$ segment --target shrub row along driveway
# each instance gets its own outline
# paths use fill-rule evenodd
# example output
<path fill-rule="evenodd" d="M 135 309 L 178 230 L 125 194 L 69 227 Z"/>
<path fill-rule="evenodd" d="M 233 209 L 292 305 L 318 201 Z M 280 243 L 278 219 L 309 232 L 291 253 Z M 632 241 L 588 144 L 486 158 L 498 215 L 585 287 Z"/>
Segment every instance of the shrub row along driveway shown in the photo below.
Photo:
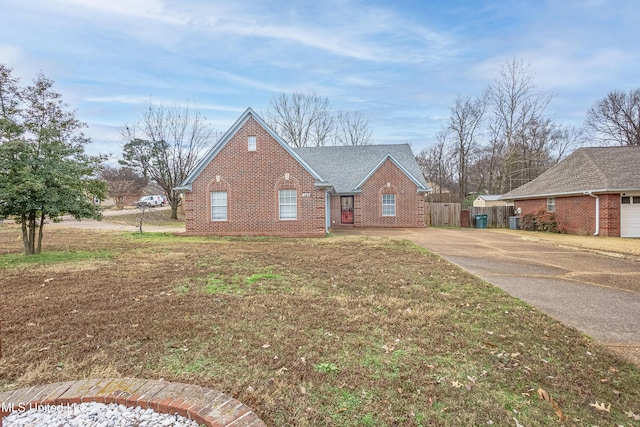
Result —
<path fill-rule="evenodd" d="M 360 230 L 354 229 L 336 232 L 341 233 L 365 234 L 412 240 L 440 256 L 536 307 L 566 324 L 611 347 L 616 348 L 640 364 L 640 265 L 637 256 L 614 256 L 573 247 L 567 247 L 549 243 L 529 240 L 530 233 L 523 232 L 517 233 L 494 230 L 429 228 L 425 229 Z"/>

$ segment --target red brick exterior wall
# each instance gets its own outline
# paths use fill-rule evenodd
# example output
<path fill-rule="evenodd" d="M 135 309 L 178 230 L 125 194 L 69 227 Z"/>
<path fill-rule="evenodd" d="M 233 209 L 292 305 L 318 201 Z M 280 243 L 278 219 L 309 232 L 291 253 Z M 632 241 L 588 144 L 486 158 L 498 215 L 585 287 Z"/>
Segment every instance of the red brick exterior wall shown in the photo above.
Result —
<path fill-rule="evenodd" d="M 606 194 L 600 195 L 600 235 L 608 237 L 620 237 L 621 227 L 621 218 L 620 214 L 621 204 L 621 199 L 620 194 Z"/>
<path fill-rule="evenodd" d="M 586 195 L 562 197 L 555 197 L 555 216 L 560 231 L 567 234 L 586 235 L 591 235 L 595 233 L 596 221 L 596 198 Z M 615 237 L 620 237 L 620 194 L 604 194 L 599 196 L 600 200 L 600 236 Z M 515 200 L 515 208 L 522 208 L 522 216 L 542 210 L 546 211 L 547 199 Z"/>
<path fill-rule="evenodd" d="M 331 195 L 331 226 L 364 227 L 410 227 L 415 228 L 424 227 L 424 195 L 417 192 L 418 188 L 391 160 L 387 160 L 362 186 L 362 193 L 354 195 L 354 224 L 341 225 L 340 196 Z M 392 217 L 388 216 L 382 216 L 382 197 L 383 193 L 396 195 L 396 215 Z"/>
<path fill-rule="evenodd" d="M 330 197 L 330 221 L 331 227 L 340 227 L 342 226 L 347 227 L 351 227 L 355 226 L 355 217 L 354 220 L 354 224 L 342 224 L 341 219 L 341 200 L 339 195 L 332 194 Z M 354 198 L 354 208 L 355 206 L 355 196 Z"/>
<path fill-rule="evenodd" d="M 314 177 L 251 117 L 246 122 L 217 154 L 193 182 L 192 191 L 185 194 L 185 218 L 187 234 L 252 236 L 265 235 L 275 235 L 289 237 L 302 237 L 325 236 L 325 190 L 316 188 Z M 279 189 L 297 189 L 297 220 L 280 220 L 278 193 Z M 227 221 L 211 221 L 210 191 L 227 191 Z M 257 151 L 248 151 L 247 136 L 256 136 Z"/>

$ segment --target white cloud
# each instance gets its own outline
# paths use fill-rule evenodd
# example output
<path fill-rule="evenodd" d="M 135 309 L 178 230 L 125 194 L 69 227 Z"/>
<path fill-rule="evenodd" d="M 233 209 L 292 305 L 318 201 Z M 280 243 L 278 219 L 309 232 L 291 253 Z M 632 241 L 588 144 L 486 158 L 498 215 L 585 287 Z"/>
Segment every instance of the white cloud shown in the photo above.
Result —
<path fill-rule="evenodd" d="M 65 8 L 70 7 L 80 7 L 86 9 L 92 9 L 98 13 L 108 13 L 137 18 L 150 19 L 172 24 L 184 25 L 190 21 L 186 15 L 167 10 L 162 1 L 156 0 L 110 0 L 106 1 L 84 0 L 55 0 L 59 3 L 63 4 Z"/>
<path fill-rule="evenodd" d="M 251 37 L 281 40 L 320 50 L 333 55 L 365 61 L 397 63 L 415 63 L 428 59 L 433 60 L 451 55 L 453 51 L 448 35 L 440 33 L 399 16 L 389 9 L 347 2 L 340 2 L 339 6 L 330 2 L 319 2 L 312 11 L 307 10 L 303 12 L 314 16 L 305 16 L 288 2 L 280 8 L 272 7 L 271 12 L 243 9 L 241 4 L 233 11 L 226 10 L 227 14 L 212 13 L 211 18 L 204 18 L 201 30 Z"/>
<path fill-rule="evenodd" d="M 125 95 L 115 95 L 113 96 L 91 96 L 84 99 L 86 102 L 99 103 L 106 103 L 113 104 L 111 103 L 122 104 L 134 104 L 149 103 L 150 97 L 135 96 Z"/>
<path fill-rule="evenodd" d="M 247 87 L 255 88 L 269 92 L 280 93 L 289 91 L 291 89 L 289 86 L 281 85 L 274 85 L 266 83 L 264 80 L 257 80 L 239 76 L 229 72 L 211 68 L 206 70 L 210 75 L 219 77 L 227 81 L 232 82 Z"/>

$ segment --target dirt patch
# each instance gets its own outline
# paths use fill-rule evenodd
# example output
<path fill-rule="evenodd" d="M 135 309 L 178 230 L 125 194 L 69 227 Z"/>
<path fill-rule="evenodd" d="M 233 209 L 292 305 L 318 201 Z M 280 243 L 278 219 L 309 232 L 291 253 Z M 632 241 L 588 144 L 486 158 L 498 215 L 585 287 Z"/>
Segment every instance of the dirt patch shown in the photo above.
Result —
<path fill-rule="evenodd" d="M 268 425 L 316 426 L 321 425 L 409 426 L 514 425 L 513 417 L 526 426 L 554 424 L 558 418 L 552 405 L 538 398 L 536 391 L 540 387 L 555 397 L 568 419 L 566 425 L 608 425 L 628 423 L 626 412 L 640 413 L 640 371 L 621 357 L 462 270 L 408 242 L 350 236 L 319 239 L 221 239 L 152 234 L 85 232 L 69 229 L 45 230 L 43 262 L 30 268 L 16 261 L 6 262 L 0 271 L 3 356 L 0 360 L 0 389 L 99 376 L 126 376 L 186 382 L 224 391 L 253 408 Z M 21 251 L 15 228 L 3 226 L 0 233 L 0 262 Z M 610 412 L 599 411 L 588 405 L 596 401 L 613 404 Z M 85 259 L 87 251 L 103 254 L 98 261 Z"/>

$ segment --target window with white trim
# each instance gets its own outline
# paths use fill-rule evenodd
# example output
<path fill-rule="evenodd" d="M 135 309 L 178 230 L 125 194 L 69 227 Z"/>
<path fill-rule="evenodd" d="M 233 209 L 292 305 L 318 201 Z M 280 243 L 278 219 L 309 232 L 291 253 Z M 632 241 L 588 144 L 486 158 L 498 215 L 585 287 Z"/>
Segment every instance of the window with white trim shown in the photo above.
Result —
<path fill-rule="evenodd" d="M 228 221 L 227 208 L 227 191 L 213 191 L 210 196 L 211 202 L 211 221 Z"/>
<path fill-rule="evenodd" d="M 279 220 L 297 220 L 297 190 L 293 189 L 293 190 L 288 189 L 286 190 L 279 190 Z"/>
<path fill-rule="evenodd" d="M 550 212 L 555 212 L 555 198 L 547 198 L 547 211 Z"/>
<path fill-rule="evenodd" d="M 396 216 L 396 194 L 382 194 L 382 216 Z"/>
<path fill-rule="evenodd" d="M 248 146 L 248 151 L 256 151 L 257 147 L 256 138 L 256 136 L 248 136 L 247 140 Z"/>

